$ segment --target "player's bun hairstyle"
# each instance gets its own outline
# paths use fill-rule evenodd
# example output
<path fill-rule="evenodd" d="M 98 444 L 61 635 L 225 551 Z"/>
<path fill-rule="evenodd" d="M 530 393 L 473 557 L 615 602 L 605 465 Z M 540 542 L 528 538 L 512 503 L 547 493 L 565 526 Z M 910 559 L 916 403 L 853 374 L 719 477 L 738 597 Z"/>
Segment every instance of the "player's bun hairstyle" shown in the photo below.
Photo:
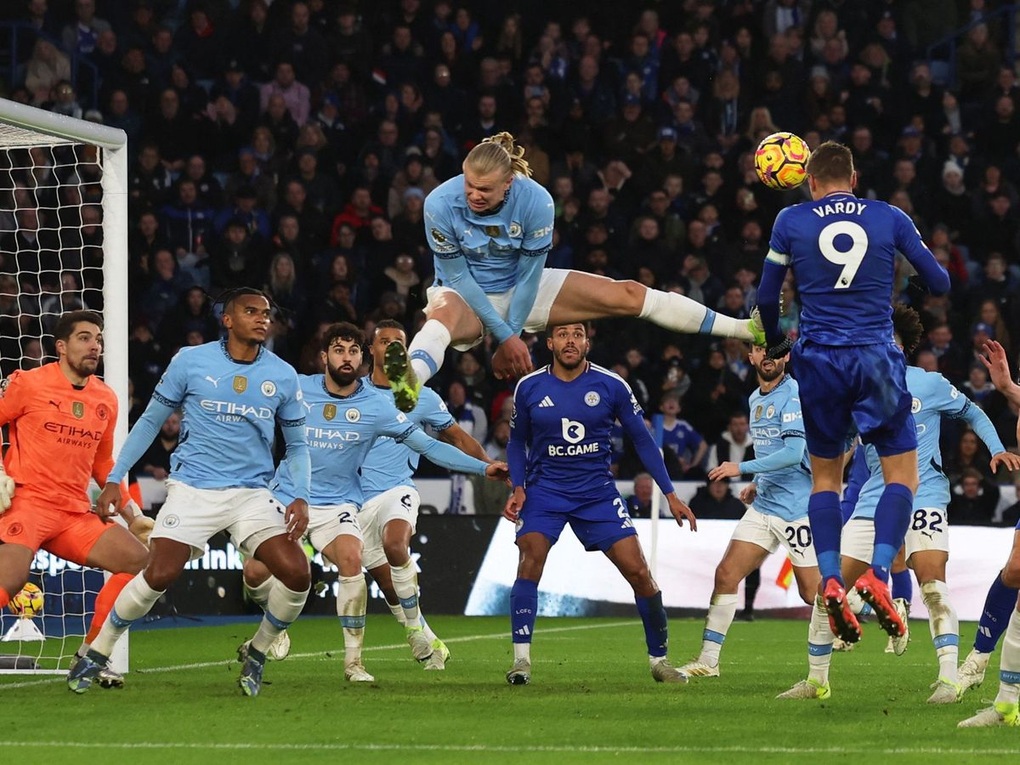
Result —
<path fill-rule="evenodd" d="M 854 172 L 853 156 L 849 148 L 833 141 L 826 141 L 817 147 L 811 154 L 806 165 L 806 170 L 809 175 L 824 183 L 836 181 L 850 181 Z"/>
<path fill-rule="evenodd" d="M 909 355 L 917 348 L 924 331 L 920 316 L 916 310 L 898 303 L 893 310 L 893 317 L 894 333 L 903 347 L 905 353 Z"/>
<path fill-rule="evenodd" d="M 65 313 L 60 316 L 54 328 L 53 335 L 55 341 L 67 341 L 70 337 L 75 327 L 79 323 L 90 323 L 98 326 L 100 330 L 103 330 L 104 324 L 102 316 L 97 312 L 86 310 L 77 310 Z"/>
<path fill-rule="evenodd" d="M 532 173 L 528 162 L 523 158 L 525 151 L 523 147 L 516 145 L 514 137 L 511 133 L 504 131 L 487 138 L 470 150 L 465 160 L 465 164 L 471 167 L 473 171 L 480 175 L 486 175 L 496 172 L 501 172 L 506 175 L 515 174 L 531 177 Z"/>
<path fill-rule="evenodd" d="M 329 349 L 334 342 L 338 340 L 353 342 L 363 348 L 366 344 L 364 330 L 349 322 L 340 322 L 330 325 L 326 330 L 323 337 L 321 349 L 324 353 L 328 353 Z"/>

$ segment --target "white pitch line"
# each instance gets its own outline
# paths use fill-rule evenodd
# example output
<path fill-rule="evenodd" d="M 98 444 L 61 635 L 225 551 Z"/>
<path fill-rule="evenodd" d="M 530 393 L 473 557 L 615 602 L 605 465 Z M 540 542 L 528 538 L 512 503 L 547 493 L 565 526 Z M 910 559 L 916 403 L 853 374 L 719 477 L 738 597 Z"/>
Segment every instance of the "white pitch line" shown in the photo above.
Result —
<path fill-rule="evenodd" d="M 220 666 L 226 662 L 230 663 L 234 659 L 222 659 L 215 661 L 173 665 L 135 670 L 137 674 L 152 674 L 194 669 L 200 669 Z M 542 635 L 626 626 L 633 626 L 635 621 L 625 621 L 551 628 L 541 630 Z M 472 642 L 483 640 L 504 639 L 511 637 L 509 632 L 494 633 L 448 638 L 443 641 L 449 644 Z M 24 688 L 63 682 L 65 678 L 58 676 L 41 679 L 0 685 L 0 690 Z M 288 658 L 298 659 L 321 658 L 343 649 L 339 648 L 326 651 L 290 654 Z M 364 648 L 364 652 L 407 649 L 407 643 L 398 643 L 379 646 L 369 646 Z"/>
<path fill-rule="evenodd" d="M 92 742 L 37 742 L 9 740 L 3 746 L 11 748 L 74 748 L 78 749 L 227 751 L 326 752 L 360 751 L 367 752 L 392 751 L 415 753 L 438 752 L 534 753 L 633 754 L 822 754 L 896 755 L 913 754 L 962 756 L 985 755 L 1015 755 L 1016 748 L 982 748 L 896 747 L 890 748 L 854 747 L 708 746 L 645 747 L 627 746 L 616 747 L 610 746 L 499 745 L 415 744 L 337 743 L 331 744 L 153 742 L 108 743 Z"/>

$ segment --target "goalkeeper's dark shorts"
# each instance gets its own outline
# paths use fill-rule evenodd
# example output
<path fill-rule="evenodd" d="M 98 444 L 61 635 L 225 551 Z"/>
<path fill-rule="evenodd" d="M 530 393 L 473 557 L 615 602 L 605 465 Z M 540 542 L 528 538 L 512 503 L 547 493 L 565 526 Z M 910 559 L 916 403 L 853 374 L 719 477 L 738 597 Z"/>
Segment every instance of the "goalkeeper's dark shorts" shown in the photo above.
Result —
<path fill-rule="evenodd" d="M 894 343 L 856 346 L 829 346 L 802 340 L 793 347 L 791 359 L 799 386 L 808 454 L 823 458 L 835 459 L 845 452 L 850 437 L 856 430 L 864 443 L 873 444 L 881 457 L 899 454 L 917 449 L 916 426 L 911 412 L 912 398 L 906 387 L 906 364 L 903 352 Z"/>

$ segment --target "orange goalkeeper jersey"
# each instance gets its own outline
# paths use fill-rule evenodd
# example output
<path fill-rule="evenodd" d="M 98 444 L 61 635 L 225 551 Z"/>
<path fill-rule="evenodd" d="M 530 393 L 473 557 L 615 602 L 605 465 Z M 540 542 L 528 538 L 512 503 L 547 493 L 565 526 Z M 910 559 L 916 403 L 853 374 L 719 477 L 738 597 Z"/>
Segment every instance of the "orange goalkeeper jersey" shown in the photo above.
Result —
<path fill-rule="evenodd" d="M 9 446 L 4 457 L 4 467 L 17 486 L 14 502 L 22 500 L 38 506 L 77 512 L 89 512 L 92 504 L 88 494 L 89 481 L 93 476 L 102 487 L 113 465 L 113 441 L 118 412 L 117 400 L 113 390 L 97 377 L 91 376 L 81 388 L 72 385 L 60 369 L 58 361 L 36 369 L 13 372 L 5 383 L 0 403 L 0 425 L 9 425 Z"/>

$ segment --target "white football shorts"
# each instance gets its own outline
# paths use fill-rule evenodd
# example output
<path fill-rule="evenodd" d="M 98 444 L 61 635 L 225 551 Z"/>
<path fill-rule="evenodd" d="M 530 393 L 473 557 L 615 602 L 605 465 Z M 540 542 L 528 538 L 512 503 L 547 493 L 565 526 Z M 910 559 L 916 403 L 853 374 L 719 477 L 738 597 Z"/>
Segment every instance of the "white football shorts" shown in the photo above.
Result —
<path fill-rule="evenodd" d="M 351 503 L 336 505 L 323 505 L 309 506 L 309 523 L 305 537 L 316 551 L 321 551 L 340 535 L 350 535 L 363 540 L 360 525 L 357 506 Z"/>
<path fill-rule="evenodd" d="M 285 508 L 267 488 L 200 489 L 173 479 L 167 481 L 167 499 L 157 515 L 150 538 L 167 538 L 189 545 L 192 549 L 192 560 L 204 554 L 207 541 L 219 531 L 228 531 L 233 543 L 244 556 L 252 556 L 260 544 L 270 538 L 286 533 Z"/>
<path fill-rule="evenodd" d="M 773 515 L 763 514 L 752 506 L 748 507 L 744 515 L 738 522 L 731 539 L 752 543 L 772 553 L 781 545 L 787 549 L 794 567 L 811 567 L 818 565 L 812 542 L 811 530 L 807 518 L 795 521 L 788 521 Z"/>
<path fill-rule="evenodd" d="M 533 306 L 525 322 L 524 330 L 533 333 L 541 332 L 547 328 L 551 308 L 570 270 L 564 269 L 548 269 L 543 269 L 537 295 Z M 487 295 L 487 297 L 500 316 L 505 320 L 507 316 L 514 289 L 505 292 Z M 431 286 L 426 293 L 429 304 L 445 291 L 456 294 L 456 290 L 446 286 Z M 454 344 L 454 348 L 459 351 L 467 351 L 481 343 L 484 337 L 484 327 L 483 334 L 470 342 Z"/>
<path fill-rule="evenodd" d="M 383 531 L 387 523 L 394 520 L 402 520 L 410 525 L 412 534 L 415 530 L 420 504 L 420 495 L 415 487 L 406 485 L 392 488 L 364 502 L 359 515 L 359 520 L 364 541 L 363 562 L 364 567 L 370 570 L 387 563 L 383 542 Z"/>

